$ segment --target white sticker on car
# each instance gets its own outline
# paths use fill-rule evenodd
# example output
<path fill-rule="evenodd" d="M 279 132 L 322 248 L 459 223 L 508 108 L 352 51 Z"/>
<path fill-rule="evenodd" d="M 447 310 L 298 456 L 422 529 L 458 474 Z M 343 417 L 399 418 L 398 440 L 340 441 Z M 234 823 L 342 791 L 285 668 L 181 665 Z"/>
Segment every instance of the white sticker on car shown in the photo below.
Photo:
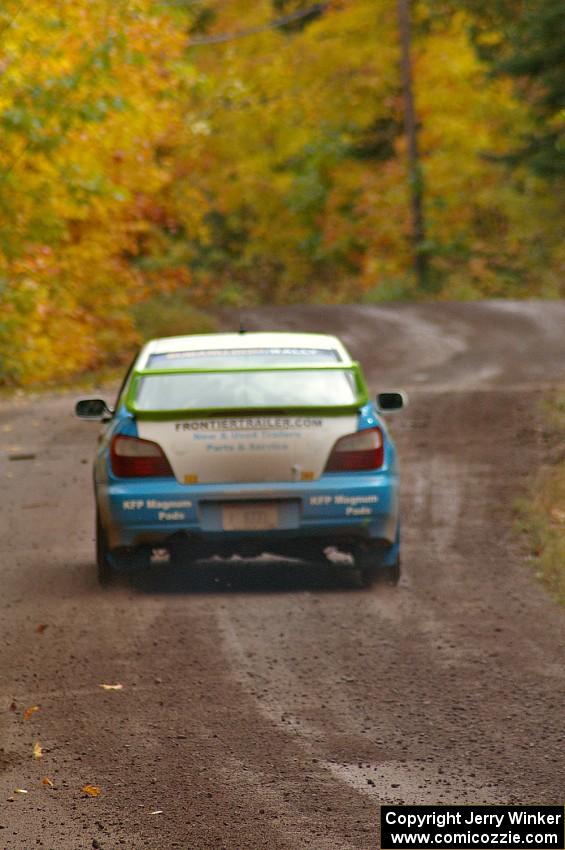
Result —
<path fill-rule="evenodd" d="M 122 509 L 127 511 L 148 509 L 152 510 L 169 511 L 173 509 L 183 508 L 182 509 L 192 508 L 193 504 L 191 500 L 178 500 L 140 499 L 128 499 L 122 501 Z"/>
<path fill-rule="evenodd" d="M 337 439 L 356 430 L 357 415 L 351 414 L 342 416 L 231 416 L 171 421 L 140 420 L 137 425 L 140 438 L 157 442 L 165 451 L 178 481 L 182 483 L 254 482 L 315 480 L 321 475 L 332 448 Z"/>
<path fill-rule="evenodd" d="M 376 504 L 380 500 L 377 494 L 361 495 L 344 495 L 338 494 L 336 495 L 323 495 L 310 497 L 309 504 L 313 506 L 328 506 L 332 504 L 349 507 L 355 507 L 361 505 Z"/>

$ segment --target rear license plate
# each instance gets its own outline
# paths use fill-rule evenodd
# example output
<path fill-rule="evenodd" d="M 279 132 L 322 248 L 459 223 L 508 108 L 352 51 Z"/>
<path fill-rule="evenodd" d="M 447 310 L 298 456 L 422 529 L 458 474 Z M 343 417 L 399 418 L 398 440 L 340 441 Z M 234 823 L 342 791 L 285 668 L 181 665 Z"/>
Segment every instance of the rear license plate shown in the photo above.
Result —
<path fill-rule="evenodd" d="M 277 503 L 249 503 L 239 504 L 235 503 L 231 505 L 224 505 L 222 511 L 222 526 L 224 531 L 255 531 L 275 529 L 279 527 L 279 512 Z"/>

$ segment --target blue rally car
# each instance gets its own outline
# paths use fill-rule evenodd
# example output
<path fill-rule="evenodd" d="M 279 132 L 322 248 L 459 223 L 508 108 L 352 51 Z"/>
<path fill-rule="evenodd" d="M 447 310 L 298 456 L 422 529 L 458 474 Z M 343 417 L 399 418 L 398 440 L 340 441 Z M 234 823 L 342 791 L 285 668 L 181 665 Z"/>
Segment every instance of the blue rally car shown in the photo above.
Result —
<path fill-rule="evenodd" d="M 249 557 L 269 553 L 311 560 L 335 556 L 335 551 L 350 554 L 366 585 L 380 576 L 390 583 L 398 582 L 400 537 L 397 453 L 380 414 L 404 406 L 403 393 L 381 393 L 372 403 L 359 366 L 336 337 L 318 334 L 247 332 L 162 338 L 146 343 L 127 373 L 114 410 L 100 399 L 83 399 L 75 405 L 78 417 L 104 422 L 94 466 L 98 576 L 101 583 L 109 582 L 114 572 L 140 562 L 148 563 L 181 553 L 189 560 L 237 554 Z"/>

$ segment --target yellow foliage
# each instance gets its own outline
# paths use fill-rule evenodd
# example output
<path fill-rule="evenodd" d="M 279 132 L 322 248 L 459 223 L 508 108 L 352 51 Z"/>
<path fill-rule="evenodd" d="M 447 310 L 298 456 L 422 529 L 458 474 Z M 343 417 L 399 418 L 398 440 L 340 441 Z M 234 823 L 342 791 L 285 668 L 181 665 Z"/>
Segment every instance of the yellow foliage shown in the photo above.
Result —
<path fill-rule="evenodd" d="M 4 13 L 12 18 L 4 30 L 0 58 L 4 67 L 0 100 L 4 130 L 0 161 L 0 346 L 3 380 L 25 384 L 69 375 L 109 360 L 121 360 L 136 338 L 127 307 L 144 295 L 144 280 L 128 259 L 138 253 L 140 235 L 152 229 L 146 211 L 173 176 L 156 154 L 159 145 L 170 138 L 178 119 L 170 95 L 171 67 L 183 49 L 184 37 L 165 14 L 155 15 L 148 0 L 118 4 L 104 0 L 63 0 L 55 6 L 39 0 L 17 13 L 15 3 Z"/>
<path fill-rule="evenodd" d="M 274 16 L 272 0 L 211 0 L 195 5 L 152 0 L 37 0 L 23 6 L 8 0 L 0 8 L 0 131 L 0 382 L 23 385 L 61 378 L 107 363 L 123 362 L 137 341 L 131 307 L 148 298 L 188 289 L 195 303 L 247 304 L 306 300 L 336 301 L 384 294 L 391 281 L 410 279 L 410 212 L 395 0 L 332 0 L 320 14 L 291 27 L 263 27 Z M 423 166 L 428 247 L 441 298 L 562 293 L 564 201 L 529 173 L 507 171 L 497 160 L 528 127 L 530 117 L 503 79 L 489 79 L 468 41 L 466 16 L 458 13 L 428 28 L 418 18 L 413 46 L 415 83 Z M 187 37 L 200 9 L 207 13 L 204 38 L 254 31 L 253 35 L 198 45 L 199 32 Z"/>

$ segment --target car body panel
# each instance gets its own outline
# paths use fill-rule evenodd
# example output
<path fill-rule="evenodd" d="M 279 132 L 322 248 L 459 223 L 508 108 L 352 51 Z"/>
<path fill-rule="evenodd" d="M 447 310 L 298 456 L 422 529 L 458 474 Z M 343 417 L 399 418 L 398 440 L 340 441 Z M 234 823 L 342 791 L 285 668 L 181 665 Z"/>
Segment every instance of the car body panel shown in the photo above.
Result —
<path fill-rule="evenodd" d="M 142 349 L 136 363 L 137 368 L 142 370 L 148 368 L 152 357 L 159 355 L 167 356 L 171 364 L 184 360 L 184 354 L 190 364 L 215 364 L 224 351 L 238 352 L 243 358 L 247 352 L 256 360 L 257 352 L 261 352 L 266 356 L 271 352 L 279 365 L 283 364 L 294 365 L 296 357 L 312 362 L 312 352 L 319 352 L 320 356 L 315 358 L 318 363 L 339 362 L 347 365 L 352 362 L 348 352 L 338 338 L 324 334 L 285 332 L 256 332 L 252 333 L 224 333 L 161 338 L 149 341 Z"/>
<path fill-rule="evenodd" d="M 138 433 L 141 438 L 157 442 L 166 453 L 178 483 L 263 482 L 314 480 L 320 477 L 332 448 L 337 439 L 356 430 L 357 417 L 353 414 L 342 416 L 279 415 L 263 416 L 248 415 L 157 421 L 139 420 Z"/>
<path fill-rule="evenodd" d="M 227 491 L 224 485 L 206 484 L 187 487 L 169 478 L 129 481 L 109 480 L 99 485 L 99 500 L 103 504 L 111 546 L 133 546 L 151 542 L 163 542 L 175 533 L 183 532 L 191 536 L 230 536 L 233 540 L 253 534 L 261 535 L 265 542 L 296 533 L 312 534 L 349 535 L 394 541 L 398 512 L 398 500 L 389 474 L 367 475 L 364 481 L 359 481 L 359 475 L 349 476 L 338 473 L 325 475 L 317 482 L 302 482 L 298 485 L 281 482 L 260 488 L 253 484 L 242 484 Z M 277 505 L 279 521 L 273 529 L 246 529 L 225 531 L 223 521 L 223 508 L 239 504 Z"/>

